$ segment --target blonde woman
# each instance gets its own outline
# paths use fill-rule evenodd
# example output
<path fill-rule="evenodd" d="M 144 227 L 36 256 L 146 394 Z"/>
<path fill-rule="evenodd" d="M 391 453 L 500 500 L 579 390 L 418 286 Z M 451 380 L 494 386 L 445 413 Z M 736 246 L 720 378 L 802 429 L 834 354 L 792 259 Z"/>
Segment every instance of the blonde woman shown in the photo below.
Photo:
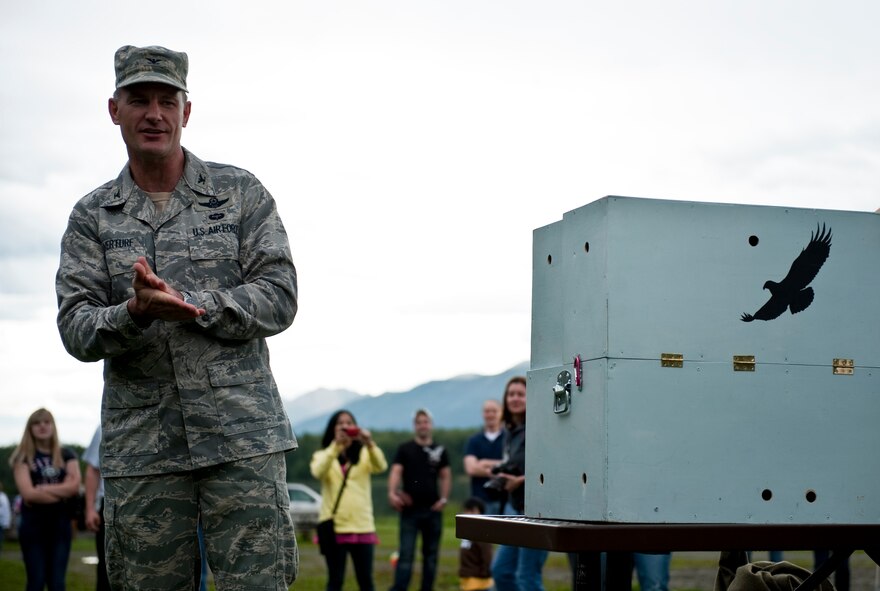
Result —
<path fill-rule="evenodd" d="M 351 555 L 359 590 L 364 591 L 374 591 L 373 566 L 374 548 L 378 541 L 375 531 L 371 486 L 371 475 L 387 470 L 387 461 L 382 451 L 374 442 L 369 431 L 358 427 L 353 415 L 344 409 L 331 415 L 322 440 L 322 448 L 314 453 L 310 465 L 312 475 L 321 482 L 322 505 L 319 520 L 333 519 L 335 527 L 335 541 L 323 549 L 328 571 L 327 591 L 342 590 L 345 575 L 346 555 Z"/>
<path fill-rule="evenodd" d="M 53 415 L 42 407 L 30 416 L 19 445 L 10 457 L 15 483 L 23 500 L 19 536 L 27 577 L 26 591 L 42 591 L 46 587 L 51 591 L 63 591 L 72 535 L 70 512 L 65 501 L 79 493 L 80 471 L 76 456 L 71 450 L 61 447 Z"/>

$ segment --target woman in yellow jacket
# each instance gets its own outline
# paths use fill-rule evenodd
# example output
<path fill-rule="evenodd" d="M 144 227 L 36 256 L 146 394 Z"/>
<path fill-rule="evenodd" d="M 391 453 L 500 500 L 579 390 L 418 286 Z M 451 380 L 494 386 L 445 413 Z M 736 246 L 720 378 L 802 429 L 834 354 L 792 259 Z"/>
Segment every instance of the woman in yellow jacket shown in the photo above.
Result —
<path fill-rule="evenodd" d="M 321 482 L 322 505 L 318 521 L 333 519 L 336 533 L 336 544 L 324 553 L 328 571 L 327 591 L 342 590 L 345 573 L 346 553 L 351 555 L 356 577 L 360 591 L 374 591 L 373 568 L 374 548 L 378 541 L 375 529 L 371 488 L 371 475 L 385 471 L 387 467 L 387 461 L 381 449 L 374 443 L 368 430 L 359 428 L 352 414 L 345 410 L 339 410 L 330 417 L 322 441 L 322 448 L 313 454 L 310 465 L 311 474 Z"/>

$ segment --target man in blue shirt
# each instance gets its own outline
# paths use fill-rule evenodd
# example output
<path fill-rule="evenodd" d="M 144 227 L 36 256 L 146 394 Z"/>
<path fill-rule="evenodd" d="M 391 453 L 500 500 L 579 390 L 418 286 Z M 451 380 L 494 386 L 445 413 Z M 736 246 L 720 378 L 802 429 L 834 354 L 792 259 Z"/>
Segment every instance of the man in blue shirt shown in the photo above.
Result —
<path fill-rule="evenodd" d="M 492 476 L 491 469 L 500 463 L 503 455 L 503 441 L 501 423 L 502 408 L 500 402 L 491 398 L 483 403 L 482 411 L 484 424 L 483 430 L 469 438 L 465 445 L 463 462 L 465 471 L 471 478 L 471 495 L 480 499 L 485 503 L 485 513 L 489 515 L 501 514 L 500 498 L 494 497 L 484 486 Z"/>

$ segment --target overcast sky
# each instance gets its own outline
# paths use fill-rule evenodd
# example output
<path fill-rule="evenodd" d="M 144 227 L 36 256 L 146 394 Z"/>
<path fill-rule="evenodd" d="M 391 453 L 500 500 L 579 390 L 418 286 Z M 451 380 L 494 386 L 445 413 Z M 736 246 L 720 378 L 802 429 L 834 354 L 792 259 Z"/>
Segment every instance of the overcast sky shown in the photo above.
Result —
<path fill-rule="evenodd" d="M 86 444 L 100 414 L 101 364 L 80 364 L 64 352 L 55 325 L 54 275 L 67 216 L 76 199 L 118 174 L 127 159 L 121 139 L 105 108 L 114 83 L 113 54 L 120 45 L 162 45 L 189 53 L 192 115 L 182 143 L 203 159 L 234 164 L 254 172 L 273 193 L 288 231 L 300 277 L 300 312 L 290 330 L 270 340 L 273 368 L 283 396 L 290 398 L 319 387 L 343 387 L 373 395 L 465 373 L 496 373 L 529 358 L 531 231 L 559 219 L 565 212 L 609 194 L 662 198 L 872 211 L 880 205 L 880 81 L 878 75 L 880 4 L 874 1 L 707 1 L 402 0 L 133 3 L 60 1 L 5 2 L 0 26 L 0 196 L 4 210 L 0 252 L 0 445 L 19 439 L 27 416 L 40 405 L 54 411 L 63 441 Z"/>

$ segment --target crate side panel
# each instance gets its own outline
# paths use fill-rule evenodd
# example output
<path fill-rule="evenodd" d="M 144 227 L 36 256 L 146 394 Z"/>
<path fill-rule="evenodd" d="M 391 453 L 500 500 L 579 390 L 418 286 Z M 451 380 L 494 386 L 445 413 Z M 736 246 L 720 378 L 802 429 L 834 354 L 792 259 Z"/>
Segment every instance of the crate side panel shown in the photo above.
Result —
<path fill-rule="evenodd" d="M 583 359 L 595 359 L 608 356 L 608 322 L 607 305 L 608 289 L 607 285 L 608 209 L 609 199 L 605 198 L 566 213 L 563 218 L 562 239 L 562 249 L 566 256 L 562 282 L 557 286 L 563 293 L 563 358 L 560 363 L 568 363 L 578 354 Z"/>
<path fill-rule="evenodd" d="M 574 376 L 572 365 L 529 371 L 527 396 L 526 481 L 526 516 L 578 520 L 603 520 L 606 510 L 605 476 L 606 464 L 605 394 L 607 361 L 601 359 L 585 363 L 586 382 L 582 391 L 573 385 L 570 412 L 563 414 L 554 414 L 553 389 L 560 371 L 568 371 Z"/>
<path fill-rule="evenodd" d="M 563 362 L 562 336 L 563 332 L 563 290 L 560 286 L 564 276 L 562 247 L 562 220 L 553 224 L 536 229 L 533 234 L 532 287 L 531 336 L 530 368 L 554 367 Z"/>
<path fill-rule="evenodd" d="M 682 369 L 667 369 L 646 361 L 616 360 L 609 362 L 607 411 L 609 520 L 629 522 L 781 523 L 880 523 L 880 431 L 876 427 L 880 398 L 880 380 L 876 370 L 857 371 L 853 376 L 835 376 L 829 368 L 810 366 L 758 366 L 755 372 L 734 372 L 727 363 L 687 364 Z"/>
<path fill-rule="evenodd" d="M 670 201 L 607 197 L 607 293 L 593 293 L 579 280 L 570 281 L 572 291 L 581 293 L 580 311 L 565 309 L 566 316 L 595 313 L 602 303 L 607 305 L 608 357 L 655 359 L 663 352 L 683 353 L 686 359 L 713 361 L 730 360 L 734 354 L 754 354 L 759 362 L 830 365 L 834 357 L 854 358 L 856 365 L 877 365 L 880 354 L 880 309 L 873 296 L 880 288 L 880 216 L 871 213 Z M 762 288 L 768 280 L 781 283 L 800 254 L 823 226 L 832 233 L 830 254 L 808 286 L 814 293 L 813 303 L 796 315 L 787 310 L 773 320 L 742 321 L 743 314 L 757 315 L 771 297 L 771 291 Z M 579 348 L 576 341 L 567 348 Z"/>

